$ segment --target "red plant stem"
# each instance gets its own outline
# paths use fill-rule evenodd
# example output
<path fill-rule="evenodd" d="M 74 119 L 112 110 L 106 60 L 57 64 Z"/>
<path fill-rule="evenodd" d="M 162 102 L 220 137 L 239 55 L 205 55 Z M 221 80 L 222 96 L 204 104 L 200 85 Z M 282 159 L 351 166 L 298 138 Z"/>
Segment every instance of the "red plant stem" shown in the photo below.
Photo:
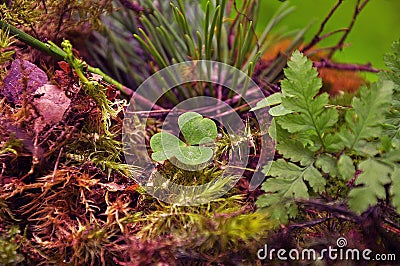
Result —
<path fill-rule="evenodd" d="M 315 68 L 328 68 L 341 70 L 358 71 L 369 72 L 376 73 L 380 72 L 380 70 L 371 66 L 371 64 L 362 65 L 356 64 L 355 64 L 335 63 L 329 60 L 321 60 L 323 61 L 313 63 Z"/>
<path fill-rule="evenodd" d="M 137 13 L 140 13 L 144 11 L 144 9 L 137 1 L 133 1 L 133 2 L 129 0 L 120 0 L 118 1 L 122 4 L 121 5 L 128 9 L 133 11 Z"/>
<path fill-rule="evenodd" d="M 309 44 L 302 49 L 303 54 L 304 53 L 309 50 L 313 47 L 319 42 L 320 42 L 322 38 L 320 36 L 324 30 L 325 26 L 327 23 L 331 18 L 340 5 L 343 3 L 343 0 L 338 0 L 338 2 L 336 4 L 330 11 L 321 24 L 319 29 Z"/>
<path fill-rule="evenodd" d="M 319 41 L 321 41 L 337 33 L 343 32 L 347 31 L 347 28 L 343 28 L 341 29 L 335 30 L 326 34 L 325 34 L 319 38 Z"/>
<path fill-rule="evenodd" d="M 357 18 L 360 13 L 369 1 L 370 0 L 365 0 L 365 1 L 361 3 L 361 0 L 357 0 L 356 6 L 355 7 L 353 16 L 349 26 L 338 43 L 337 47 L 339 48 L 331 50 L 327 57 L 328 59 L 332 58 L 335 52 L 339 49 L 341 50 L 340 46 L 341 47 L 342 47 L 345 41 L 355 24 Z"/>
<path fill-rule="evenodd" d="M 289 230 L 303 229 L 307 227 L 312 227 L 325 222 L 330 219 L 333 219 L 330 217 L 325 217 L 320 219 L 308 221 L 307 222 L 303 222 L 295 224 L 293 224 L 289 225 Z"/>

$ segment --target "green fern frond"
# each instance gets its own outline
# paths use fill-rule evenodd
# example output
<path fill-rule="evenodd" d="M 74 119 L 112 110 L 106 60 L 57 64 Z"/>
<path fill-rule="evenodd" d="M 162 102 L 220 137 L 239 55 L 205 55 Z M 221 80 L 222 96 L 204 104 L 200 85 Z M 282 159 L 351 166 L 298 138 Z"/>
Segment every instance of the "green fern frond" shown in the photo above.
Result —
<path fill-rule="evenodd" d="M 371 88 L 363 87 L 360 92 L 360 97 L 353 98 L 352 104 L 352 108 L 346 111 L 345 120 L 346 118 L 346 126 L 341 128 L 339 136 L 346 147 L 351 150 L 355 150 L 359 152 L 365 151 L 366 141 L 379 137 L 382 131 L 381 124 L 385 122 L 385 115 L 390 109 L 392 99 L 393 83 L 388 81 L 378 84 L 374 83 Z"/>
<path fill-rule="evenodd" d="M 326 181 L 318 168 L 325 172 L 333 173 L 336 166 L 329 156 L 322 153 L 326 148 L 325 139 L 330 129 L 338 120 L 337 110 L 325 108 L 328 103 L 328 94 L 318 94 L 322 84 L 317 72 L 312 66 L 312 62 L 303 55 L 297 51 L 292 56 L 285 71 L 286 78 L 282 82 L 282 94 L 278 97 L 269 98 L 269 105 L 279 104 L 283 109 L 275 119 L 275 128 L 278 144 L 276 148 L 288 161 L 281 159 L 272 163 L 270 170 L 264 174 L 271 176 L 263 185 L 262 189 L 268 193 L 258 198 L 257 205 L 261 207 L 266 207 L 271 210 L 281 222 L 287 221 L 287 214 L 293 218 L 298 214 L 294 199 L 309 199 L 312 194 L 325 191 Z M 273 206 L 278 198 L 288 202 L 277 209 Z M 301 166 L 294 164 L 298 162 Z"/>
<path fill-rule="evenodd" d="M 375 94 L 369 97 L 371 104 L 364 103 L 364 113 L 372 106 L 374 110 L 373 116 L 374 120 L 371 119 L 371 124 L 375 123 L 374 129 L 369 131 L 369 137 L 380 137 L 380 141 L 384 152 L 379 160 L 372 158 L 360 163 L 359 168 L 362 172 L 357 179 L 357 184 L 362 186 L 354 189 L 349 193 L 350 199 L 349 204 L 355 211 L 360 212 L 365 210 L 370 206 L 376 205 L 377 201 L 386 198 L 385 190 L 384 186 L 390 185 L 390 202 L 400 213 L 400 174 L 399 153 L 400 143 L 400 51 L 400 41 L 395 41 L 392 46 L 393 52 L 386 54 L 384 58 L 389 71 L 380 74 L 381 86 L 376 90 Z M 379 127 L 383 123 L 383 132 Z M 374 107 L 381 104 L 380 109 Z M 389 93 L 393 91 L 393 96 Z M 376 150 L 374 154 L 378 153 Z"/>
<path fill-rule="evenodd" d="M 305 167 L 300 167 L 290 162 L 281 159 L 273 162 L 270 171 L 266 174 L 271 176 L 272 178 L 267 179 L 262 186 L 262 189 L 268 193 L 259 197 L 257 201 L 257 206 L 263 208 L 268 207 L 268 210 L 281 222 L 287 222 L 287 214 L 291 218 L 295 218 L 297 214 L 297 209 L 294 203 L 293 199 L 310 199 L 310 194 L 307 182 L 311 188 L 312 187 L 315 192 L 322 192 L 325 188 L 326 182 L 321 173 L 314 167 L 312 163 Z M 279 199 L 286 203 L 276 208 L 276 205 L 279 200 Z"/>
<path fill-rule="evenodd" d="M 394 146 L 400 147 L 400 40 L 393 43 L 392 47 L 393 53 L 387 53 L 384 58 L 386 65 L 390 71 L 381 73 L 381 78 L 392 81 L 394 84 L 394 89 L 392 107 L 388 115 L 384 124 L 384 134 L 388 136 L 392 141 Z"/>
<path fill-rule="evenodd" d="M 321 79 L 318 78 L 318 73 L 316 69 L 312 67 L 312 62 L 299 52 L 294 52 L 288 64 L 289 67 L 285 70 L 286 79 L 282 81 L 282 104 L 284 108 L 294 112 L 276 120 L 282 127 L 292 133 L 303 133 L 307 132 L 310 136 L 311 143 L 303 143 L 303 145 L 310 145 L 315 150 L 320 148 L 325 149 L 326 144 L 324 139 L 328 130 L 338 121 L 338 112 L 334 109 L 327 109 L 326 106 L 329 101 L 327 92 L 317 96 L 322 85 Z"/>
<path fill-rule="evenodd" d="M 350 199 L 348 203 L 351 209 L 355 211 L 360 214 L 361 213 L 371 206 L 375 206 L 379 199 L 385 199 L 386 197 L 385 185 L 389 184 L 391 181 L 390 175 L 392 172 L 392 168 L 389 166 L 383 163 L 373 159 L 369 159 L 360 163 L 359 168 L 362 172 L 357 178 L 356 185 L 361 185 L 363 186 L 352 189 L 349 194 Z"/>
<path fill-rule="evenodd" d="M 400 213 L 400 166 L 398 165 L 397 165 L 391 175 L 391 181 L 392 181 L 390 189 L 391 201 L 392 205 L 396 208 L 397 212 Z"/>
<path fill-rule="evenodd" d="M 257 201 L 258 206 L 275 212 L 276 218 L 285 223 L 288 217 L 295 217 L 297 213 L 295 201 L 299 199 L 308 199 L 328 190 L 332 182 L 341 180 L 346 181 L 355 180 L 355 187 L 351 189 L 347 197 L 350 209 L 359 214 L 371 207 L 377 205 L 380 200 L 387 200 L 386 186 L 390 186 L 390 203 L 399 210 L 400 195 L 397 191 L 399 184 L 399 147 L 397 139 L 399 120 L 396 98 L 398 75 L 398 47 L 394 44 L 395 55 L 385 57 L 392 72 L 382 74 L 379 82 L 361 89 L 359 96 L 353 98 L 351 107 L 342 110 L 345 119 L 339 120 L 338 110 L 330 107 L 327 94 L 319 94 L 321 83 L 311 62 L 298 52 L 294 53 L 285 71 L 286 79 L 282 81 L 282 93 L 271 96 L 259 104 L 258 108 L 274 106 L 269 112 L 275 115 L 275 126 L 271 128 L 271 133 L 276 133 L 277 150 L 284 158 L 273 162 L 270 170 L 264 174 L 271 176 L 261 187 L 268 193 L 261 196 Z M 348 187 L 342 184 L 340 190 L 347 191 Z M 285 203 L 274 207 L 280 200 Z"/>

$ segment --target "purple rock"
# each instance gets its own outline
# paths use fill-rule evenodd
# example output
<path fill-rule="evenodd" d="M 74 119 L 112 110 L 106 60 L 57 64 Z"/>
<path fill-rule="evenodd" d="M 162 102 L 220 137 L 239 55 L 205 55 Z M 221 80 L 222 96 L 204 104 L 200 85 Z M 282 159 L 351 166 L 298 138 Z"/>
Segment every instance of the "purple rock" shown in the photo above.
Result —
<path fill-rule="evenodd" d="M 6 98 L 8 102 L 12 103 L 17 104 L 21 102 L 23 98 L 23 92 L 28 96 L 32 95 L 36 90 L 38 88 L 42 86 L 48 82 L 48 79 L 46 73 L 35 65 L 27 61 L 18 59 L 12 62 L 11 67 L 4 79 L 4 87 L 1 92 Z"/>

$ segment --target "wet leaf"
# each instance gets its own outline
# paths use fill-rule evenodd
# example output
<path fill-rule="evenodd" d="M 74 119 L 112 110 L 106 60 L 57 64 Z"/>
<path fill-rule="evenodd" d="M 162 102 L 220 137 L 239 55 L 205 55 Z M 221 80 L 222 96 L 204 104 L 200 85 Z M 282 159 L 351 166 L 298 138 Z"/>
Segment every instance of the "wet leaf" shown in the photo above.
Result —
<path fill-rule="evenodd" d="M 151 138 L 150 143 L 151 149 L 153 150 L 152 159 L 156 161 L 163 161 L 175 157 L 177 160 L 186 165 L 197 165 L 202 164 L 210 160 L 213 156 L 213 151 L 210 147 L 196 146 L 190 146 L 193 145 L 200 145 L 213 142 L 217 135 L 217 128 L 215 122 L 207 118 L 203 118 L 200 114 L 193 112 L 188 112 L 181 115 L 178 119 L 178 124 L 187 143 L 182 142 L 178 137 L 166 132 L 157 133 Z"/>
<path fill-rule="evenodd" d="M 212 142 L 217 136 L 217 128 L 215 122 L 207 118 L 203 118 L 200 114 L 193 112 L 188 112 L 181 115 L 178 119 L 178 124 L 186 141 L 190 145 L 195 145 L 207 143 Z"/>

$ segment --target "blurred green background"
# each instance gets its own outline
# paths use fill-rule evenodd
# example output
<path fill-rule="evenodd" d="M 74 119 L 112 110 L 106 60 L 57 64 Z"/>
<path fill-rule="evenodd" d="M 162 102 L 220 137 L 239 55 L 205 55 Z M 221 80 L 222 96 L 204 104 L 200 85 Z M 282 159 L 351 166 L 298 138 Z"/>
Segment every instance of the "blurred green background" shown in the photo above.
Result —
<path fill-rule="evenodd" d="M 384 68 L 383 55 L 390 50 L 392 42 L 400 39 L 400 0 L 371 0 L 358 17 L 355 25 L 352 31 L 346 40 L 346 43 L 352 45 L 336 53 L 334 59 L 341 62 L 357 63 L 364 64 L 370 62 L 375 67 L 380 68 Z M 313 23 L 306 34 L 306 42 L 310 41 L 318 29 L 322 21 L 337 2 L 337 0 L 292 0 L 288 1 L 291 6 L 295 6 L 296 10 L 287 17 L 278 25 L 277 29 L 286 30 L 290 30 L 303 28 L 312 23 Z M 344 0 L 342 4 L 325 28 L 325 33 L 330 31 L 348 26 L 352 18 L 353 13 L 356 0 Z M 261 0 L 261 8 L 259 18 L 258 31 L 261 31 L 263 27 L 282 3 L 277 0 Z M 331 37 L 326 41 L 321 44 L 330 46 L 336 43 L 342 34 L 340 32 L 338 35 Z M 367 74 L 368 80 L 375 80 L 377 76 Z"/>

